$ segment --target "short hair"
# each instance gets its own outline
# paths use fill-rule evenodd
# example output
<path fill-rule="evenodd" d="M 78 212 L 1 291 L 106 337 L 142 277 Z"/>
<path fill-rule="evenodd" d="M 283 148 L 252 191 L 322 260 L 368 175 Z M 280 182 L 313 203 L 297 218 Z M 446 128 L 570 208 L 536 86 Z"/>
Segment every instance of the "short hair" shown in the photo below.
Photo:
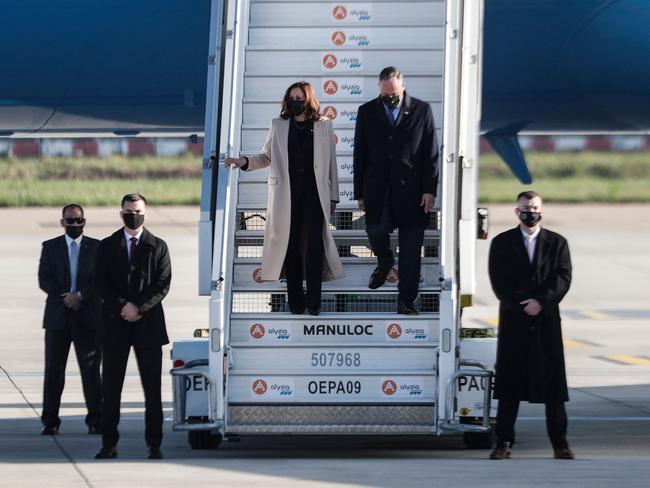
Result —
<path fill-rule="evenodd" d="M 289 109 L 290 93 L 294 88 L 300 88 L 305 97 L 305 111 L 304 113 L 307 120 L 312 121 L 317 121 L 321 119 L 320 108 L 320 104 L 316 96 L 314 89 L 310 83 L 303 81 L 299 81 L 290 85 L 285 92 L 283 99 L 280 117 L 285 120 L 289 119 L 291 116 Z"/>
<path fill-rule="evenodd" d="M 399 81 L 403 81 L 403 75 L 401 71 L 397 68 L 392 66 L 390 66 L 381 70 L 379 77 L 379 81 L 385 81 L 394 78 Z"/>
<path fill-rule="evenodd" d="M 145 197 L 141 194 L 136 192 L 137 193 L 132 193 L 124 195 L 122 198 L 121 202 L 121 206 L 123 209 L 125 202 L 132 202 L 143 201 L 146 206 L 147 202 L 147 201 Z"/>
<path fill-rule="evenodd" d="M 62 217 L 64 217 L 67 210 L 71 209 L 75 209 L 75 208 L 80 210 L 82 214 L 83 217 L 84 215 L 84 211 L 81 205 L 74 203 L 70 203 L 65 205 L 62 209 Z"/>
<path fill-rule="evenodd" d="M 540 194 L 535 191 L 531 190 L 527 190 L 529 191 L 524 191 L 518 194 L 516 200 L 517 203 L 520 199 L 532 200 L 532 199 L 537 197 L 542 198 Z"/>

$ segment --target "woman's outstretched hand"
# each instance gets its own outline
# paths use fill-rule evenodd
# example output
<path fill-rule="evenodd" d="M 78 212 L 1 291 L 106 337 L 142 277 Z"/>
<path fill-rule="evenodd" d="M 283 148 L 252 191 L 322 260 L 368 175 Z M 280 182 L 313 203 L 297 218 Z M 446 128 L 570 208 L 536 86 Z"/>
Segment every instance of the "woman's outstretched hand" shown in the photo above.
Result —
<path fill-rule="evenodd" d="M 246 164 L 246 159 L 244 158 L 226 158 L 224 161 L 224 167 L 233 166 L 240 168 Z"/>

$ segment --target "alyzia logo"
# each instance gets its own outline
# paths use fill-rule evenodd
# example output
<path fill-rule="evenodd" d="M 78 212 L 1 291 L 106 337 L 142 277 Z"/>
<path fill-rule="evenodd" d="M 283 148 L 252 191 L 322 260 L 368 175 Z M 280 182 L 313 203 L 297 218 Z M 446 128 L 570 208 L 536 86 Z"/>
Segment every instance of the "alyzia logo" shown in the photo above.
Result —
<path fill-rule="evenodd" d="M 406 391 L 409 395 L 413 396 L 417 396 L 422 394 L 422 390 L 421 385 L 417 384 L 403 384 L 399 387 L 401 391 Z"/>
<path fill-rule="evenodd" d="M 340 169 L 349 173 L 352 174 L 353 170 L 353 164 L 351 163 L 341 163 L 340 165 Z"/>
<path fill-rule="evenodd" d="M 350 35 L 349 39 L 350 43 L 356 44 L 360 46 L 367 46 L 371 43 L 367 35 Z"/>
<path fill-rule="evenodd" d="M 346 18 L 347 16 L 347 10 L 344 6 L 340 5 L 336 5 L 333 9 L 332 13 L 333 17 L 337 20 L 342 20 Z"/>
<path fill-rule="evenodd" d="M 356 17 L 359 21 L 363 21 L 366 22 L 371 20 L 371 16 L 369 10 L 363 9 L 352 9 L 349 13 L 351 17 Z"/>
<path fill-rule="evenodd" d="M 253 338 L 257 339 L 261 339 L 265 334 L 265 328 L 263 324 L 257 323 L 250 326 L 250 334 Z"/>
<path fill-rule="evenodd" d="M 396 393 L 397 389 L 397 385 L 395 381 L 391 380 L 387 380 L 382 383 L 381 388 L 382 392 L 386 395 L 391 396 Z"/>
<path fill-rule="evenodd" d="M 323 116 L 329 118 L 327 119 L 333 120 L 337 118 L 338 112 L 337 114 L 337 109 L 333 106 L 327 106 L 322 109 L 322 112 L 321 112 Z"/>
<path fill-rule="evenodd" d="M 252 275 L 253 279 L 256 283 L 261 283 L 263 282 L 262 275 L 262 269 L 260 268 L 256 268 L 253 273 Z"/>
<path fill-rule="evenodd" d="M 354 137 L 343 136 L 345 137 L 341 137 L 340 141 L 341 143 L 349 145 L 352 149 L 354 146 L 354 141 L 355 141 Z"/>
<path fill-rule="evenodd" d="M 282 396 L 289 396 L 293 394 L 293 389 L 291 385 L 285 384 L 272 384 L 270 388 L 272 392 L 277 392 Z"/>
<path fill-rule="evenodd" d="M 360 85 L 358 84 L 353 83 L 349 84 L 350 83 L 344 83 L 341 87 L 342 90 L 349 92 L 349 94 L 354 95 L 358 95 L 362 94 L 363 91 Z"/>
<path fill-rule="evenodd" d="M 397 323 L 391 323 L 387 328 L 387 334 L 390 338 L 395 339 L 399 338 L 402 334 L 402 330 L 401 326 Z"/>
<path fill-rule="evenodd" d="M 347 119 L 351 121 L 356 121 L 357 117 L 357 111 L 342 110 L 339 115 L 342 117 Z"/>
<path fill-rule="evenodd" d="M 328 80 L 323 83 L 323 91 L 327 94 L 331 94 L 329 95 L 335 94 L 338 90 L 338 84 L 333 80 Z"/>
<path fill-rule="evenodd" d="M 282 340 L 287 340 L 290 338 L 290 334 L 288 330 L 283 328 L 282 329 L 278 328 L 272 328 L 268 330 L 268 334 L 276 337 L 277 339 Z"/>
<path fill-rule="evenodd" d="M 333 33 L 331 37 L 332 43 L 338 46 L 343 45 L 346 41 L 346 36 L 344 32 L 340 31 L 337 31 Z"/>
<path fill-rule="evenodd" d="M 258 379 L 253 381 L 252 386 L 252 390 L 255 394 L 259 395 L 263 395 L 267 392 L 268 388 L 267 384 L 264 380 L 260 379 Z"/>
<path fill-rule="evenodd" d="M 383 394 L 389 396 L 394 396 L 396 398 L 400 398 L 418 396 L 423 396 L 423 382 L 420 380 L 412 378 L 399 378 L 393 379 L 385 379 L 381 384 L 381 389 Z"/>
<path fill-rule="evenodd" d="M 328 69 L 332 69 L 336 67 L 338 63 L 337 58 L 334 54 L 327 54 L 323 56 L 322 63 L 324 67 Z"/>
<path fill-rule="evenodd" d="M 362 67 L 362 63 L 360 58 L 356 57 L 345 57 L 340 59 L 340 64 L 343 65 L 347 65 L 349 68 L 354 69 L 359 69 Z"/>
<path fill-rule="evenodd" d="M 397 267 L 392 267 L 387 277 L 387 281 L 390 283 L 394 283 L 398 281 L 399 279 L 399 273 Z"/>
<path fill-rule="evenodd" d="M 353 192 L 349 190 L 340 190 L 339 192 L 339 196 L 342 198 L 346 198 L 350 201 L 354 200 L 353 199 Z"/>
<path fill-rule="evenodd" d="M 427 338 L 427 334 L 425 330 L 422 328 L 408 328 L 404 331 L 407 335 L 411 335 L 415 340 L 423 340 Z"/>

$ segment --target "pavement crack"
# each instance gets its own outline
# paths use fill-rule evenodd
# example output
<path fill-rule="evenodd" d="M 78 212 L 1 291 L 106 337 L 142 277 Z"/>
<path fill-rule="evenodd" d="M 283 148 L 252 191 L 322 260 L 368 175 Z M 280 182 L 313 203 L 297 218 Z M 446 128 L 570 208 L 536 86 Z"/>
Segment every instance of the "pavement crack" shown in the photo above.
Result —
<path fill-rule="evenodd" d="M 627 403 L 623 401 L 617 400 L 612 399 L 605 396 L 594 393 L 583 388 L 572 388 L 572 389 L 580 392 L 597 398 L 603 400 L 619 405 L 621 405 L 638 412 L 646 415 L 650 415 L 650 411 Z"/>
<path fill-rule="evenodd" d="M 73 458 L 58 440 L 55 436 L 50 436 L 57 447 L 62 454 L 71 464 L 73 468 L 83 480 L 87 487 L 93 488 L 92 484 L 86 476 L 81 470 Z M 40 420 L 40 416 L 37 410 L 27 397 L 20 387 L 18 386 L 9 373 L 1 364 L 0 369 L 4 374 L 19 394 L 21 395 L 25 402 L 39 420 Z"/>

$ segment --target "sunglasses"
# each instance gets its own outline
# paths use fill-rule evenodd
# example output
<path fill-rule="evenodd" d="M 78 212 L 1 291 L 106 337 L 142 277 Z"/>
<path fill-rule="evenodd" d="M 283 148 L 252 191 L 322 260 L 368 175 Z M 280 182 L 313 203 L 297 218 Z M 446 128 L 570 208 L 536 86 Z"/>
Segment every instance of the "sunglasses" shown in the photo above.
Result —
<path fill-rule="evenodd" d="M 63 219 L 66 224 L 82 224 L 85 222 L 85 218 L 81 217 L 77 217 L 79 218 L 65 218 Z"/>

